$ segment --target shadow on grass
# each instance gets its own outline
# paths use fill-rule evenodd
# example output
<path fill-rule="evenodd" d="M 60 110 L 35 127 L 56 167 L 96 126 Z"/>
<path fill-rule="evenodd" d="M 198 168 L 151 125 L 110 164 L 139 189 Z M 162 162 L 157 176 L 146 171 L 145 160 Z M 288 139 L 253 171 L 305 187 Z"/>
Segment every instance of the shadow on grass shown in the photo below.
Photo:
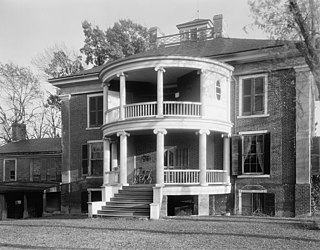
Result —
<path fill-rule="evenodd" d="M 83 226 L 53 225 L 35 225 L 15 224 L 11 224 L 1 223 L 0 228 L 4 226 L 9 227 L 25 227 L 32 228 L 30 227 L 36 228 L 40 227 L 55 228 L 66 228 L 84 230 L 105 231 L 107 230 L 113 232 L 130 232 L 134 233 L 135 232 L 155 234 L 170 235 L 192 235 L 223 236 L 229 237 L 231 236 L 249 238 L 267 239 L 274 240 L 288 240 L 292 241 L 293 240 L 297 241 L 310 242 L 316 242 L 320 243 L 320 239 L 307 238 L 297 237 L 284 236 L 270 235 L 242 233 L 236 233 L 212 232 L 214 233 L 203 232 L 185 231 L 183 232 L 166 230 L 166 231 L 148 229 L 134 228 L 128 228 L 98 227 L 87 227 Z M 303 225 L 300 223 L 296 225 Z M 1 242 L 0 245 L 1 247 Z"/>

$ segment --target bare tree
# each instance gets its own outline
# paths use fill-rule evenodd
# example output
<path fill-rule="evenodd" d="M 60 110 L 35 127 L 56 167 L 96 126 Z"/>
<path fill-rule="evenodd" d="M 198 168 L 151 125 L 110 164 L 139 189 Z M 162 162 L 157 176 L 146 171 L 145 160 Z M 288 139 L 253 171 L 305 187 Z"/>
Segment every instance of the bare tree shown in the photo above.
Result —
<path fill-rule="evenodd" d="M 4 64 L 0 64 L 0 87 L 1 91 L 0 96 L 0 140 L 7 142 L 11 142 L 11 134 L 10 130 L 13 123 L 23 123 L 28 124 L 36 115 L 39 110 L 39 104 L 41 101 L 43 96 L 38 79 L 33 74 L 30 69 L 13 64 L 14 63 Z"/>

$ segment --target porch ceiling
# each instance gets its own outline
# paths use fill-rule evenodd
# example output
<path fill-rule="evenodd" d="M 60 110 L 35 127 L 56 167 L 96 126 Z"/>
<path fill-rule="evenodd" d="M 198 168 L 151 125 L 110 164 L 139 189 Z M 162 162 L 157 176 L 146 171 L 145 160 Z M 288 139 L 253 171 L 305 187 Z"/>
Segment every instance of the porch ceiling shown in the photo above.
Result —
<path fill-rule="evenodd" d="M 127 82 L 147 82 L 156 84 L 157 82 L 157 72 L 156 72 L 154 67 L 150 68 L 147 68 L 135 70 L 133 70 L 125 73 L 127 74 L 126 79 Z M 164 85 L 169 84 L 176 83 L 178 78 L 183 76 L 195 70 L 196 69 L 190 68 L 183 68 L 172 67 L 168 68 L 165 68 L 165 73 L 163 74 L 164 84 Z M 115 76 L 114 79 L 118 81 L 119 78 Z"/>

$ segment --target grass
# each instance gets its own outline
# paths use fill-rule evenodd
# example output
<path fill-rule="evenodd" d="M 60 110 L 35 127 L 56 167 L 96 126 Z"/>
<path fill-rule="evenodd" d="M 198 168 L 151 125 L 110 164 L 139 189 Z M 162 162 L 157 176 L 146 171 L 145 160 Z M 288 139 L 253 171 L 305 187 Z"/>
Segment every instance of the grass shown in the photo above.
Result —
<path fill-rule="evenodd" d="M 312 221 L 289 218 L 285 219 L 258 217 L 179 217 L 156 220 L 122 219 L 93 219 L 71 216 L 56 216 L 49 218 L 18 220 L 8 220 L 0 221 L 0 249 L 319 249 L 320 239 L 320 230 L 313 230 Z"/>

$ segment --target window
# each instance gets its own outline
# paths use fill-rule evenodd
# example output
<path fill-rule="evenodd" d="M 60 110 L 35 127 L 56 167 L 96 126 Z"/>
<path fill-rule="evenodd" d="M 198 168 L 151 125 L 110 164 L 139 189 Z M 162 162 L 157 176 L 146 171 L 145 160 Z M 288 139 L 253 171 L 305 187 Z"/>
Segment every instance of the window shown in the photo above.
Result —
<path fill-rule="evenodd" d="M 240 78 L 240 88 L 239 92 L 240 94 L 239 100 L 240 98 L 240 104 L 239 106 L 240 110 L 239 114 L 244 116 L 259 115 L 263 115 L 267 113 L 267 79 L 266 75 L 255 75 L 257 76 L 244 77 Z"/>
<path fill-rule="evenodd" d="M 221 98 L 221 84 L 219 80 L 216 82 L 216 94 L 217 100 L 220 100 Z"/>
<path fill-rule="evenodd" d="M 184 169 L 188 168 L 189 164 L 189 152 L 188 148 L 183 148 L 171 147 L 167 149 L 166 149 L 164 153 L 164 167 L 167 168 L 173 168 L 177 167 L 178 168 Z"/>
<path fill-rule="evenodd" d="M 243 138 L 243 171 L 242 169 L 243 174 L 248 174 L 252 173 L 257 174 L 263 174 L 264 172 L 264 136 L 265 135 L 262 134 L 258 135 L 245 135 Z"/>
<path fill-rule="evenodd" d="M 100 127 L 103 123 L 103 95 L 99 94 L 95 94 L 97 95 L 92 95 L 88 96 L 88 126 L 89 128 Z"/>
<path fill-rule="evenodd" d="M 4 160 L 3 171 L 3 181 L 16 181 L 17 177 L 16 175 L 17 171 L 17 168 L 16 163 L 17 165 L 16 159 L 6 159 Z"/>
<path fill-rule="evenodd" d="M 103 174 L 103 142 L 89 142 L 88 144 L 82 145 L 82 173 L 83 175 L 94 176 L 102 176 Z"/>
<path fill-rule="evenodd" d="M 232 175 L 261 175 L 270 174 L 270 133 L 249 133 L 247 134 L 243 134 L 239 136 L 233 136 L 232 141 Z"/>

